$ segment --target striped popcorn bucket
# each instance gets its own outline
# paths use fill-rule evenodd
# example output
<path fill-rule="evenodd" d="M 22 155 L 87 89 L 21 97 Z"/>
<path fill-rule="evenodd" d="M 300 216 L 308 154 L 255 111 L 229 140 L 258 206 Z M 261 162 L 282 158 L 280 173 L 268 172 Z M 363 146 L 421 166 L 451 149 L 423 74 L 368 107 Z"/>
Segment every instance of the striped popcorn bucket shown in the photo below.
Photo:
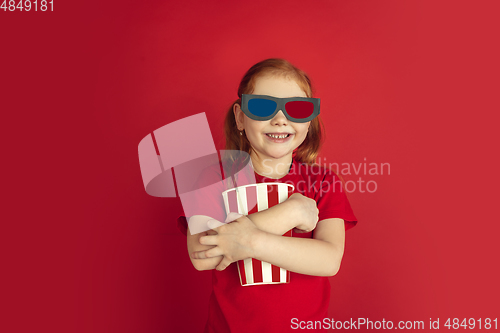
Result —
<path fill-rule="evenodd" d="M 260 183 L 256 184 L 246 185 L 227 190 L 222 193 L 226 211 L 226 213 L 235 212 L 246 215 L 267 209 L 286 200 L 293 192 L 295 186 L 284 183 Z M 237 262 L 240 280 L 242 286 L 273 284 L 286 283 L 290 282 L 290 272 L 284 269 L 263 261 L 252 258 L 248 258 Z M 292 229 L 282 236 L 292 237 Z"/>

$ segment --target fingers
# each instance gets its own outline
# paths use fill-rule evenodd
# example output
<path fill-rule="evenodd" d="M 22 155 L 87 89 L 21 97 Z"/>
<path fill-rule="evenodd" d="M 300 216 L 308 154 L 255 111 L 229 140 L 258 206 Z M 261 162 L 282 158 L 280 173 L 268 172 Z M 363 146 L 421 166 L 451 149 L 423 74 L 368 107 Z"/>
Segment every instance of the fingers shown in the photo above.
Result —
<path fill-rule="evenodd" d="M 191 256 L 194 259 L 205 259 L 217 257 L 222 255 L 223 254 L 220 248 L 218 247 L 216 247 L 208 250 L 195 252 L 192 253 Z"/>
<path fill-rule="evenodd" d="M 218 245 L 217 240 L 218 235 L 212 235 L 210 236 L 206 235 L 208 236 L 203 236 L 199 238 L 199 243 L 203 245 Z"/>
<path fill-rule="evenodd" d="M 216 268 L 219 271 L 221 271 L 228 267 L 232 262 L 228 259 L 225 256 L 223 259 Z"/>
<path fill-rule="evenodd" d="M 310 230 L 304 230 L 296 228 L 295 229 L 294 227 L 293 232 L 298 233 L 307 233 L 312 231 Z"/>
<path fill-rule="evenodd" d="M 206 252 L 208 251 L 202 251 L 198 252 L 194 252 L 191 254 L 191 258 L 194 259 L 207 259 Z"/>

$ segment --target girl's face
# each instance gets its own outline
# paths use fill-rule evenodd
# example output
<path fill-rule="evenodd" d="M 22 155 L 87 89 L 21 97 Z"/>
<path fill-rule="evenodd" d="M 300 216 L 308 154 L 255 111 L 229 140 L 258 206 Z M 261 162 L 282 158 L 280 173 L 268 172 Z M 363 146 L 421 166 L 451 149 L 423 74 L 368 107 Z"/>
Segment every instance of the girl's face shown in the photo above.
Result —
<path fill-rule="evenodd" d="M 234 112 L 238 130 L 243 130 L 253 148 L 251 155 L 261 161 L 268 159 L 275 159 L 285 163 L 290 162 L 293 152 L 305 139 L 307 135 L 310 123 L 295 123 L 287 119 L 281 109 L 272 119 L 265 121 L 259 121 L 248 118 L 243 112 L 237 103 L 234 107 Z M 280 98 L 297 97 L 308 97 L 305 93 L 294 80 L 281 77 L 265 76 L 257 78 L 255 84 L 255 88 L 252 94 L 257 95 L 266 95 Z M 274 138 L 271 136 L 281 136 L 288 135 L 284 138 Z"/>

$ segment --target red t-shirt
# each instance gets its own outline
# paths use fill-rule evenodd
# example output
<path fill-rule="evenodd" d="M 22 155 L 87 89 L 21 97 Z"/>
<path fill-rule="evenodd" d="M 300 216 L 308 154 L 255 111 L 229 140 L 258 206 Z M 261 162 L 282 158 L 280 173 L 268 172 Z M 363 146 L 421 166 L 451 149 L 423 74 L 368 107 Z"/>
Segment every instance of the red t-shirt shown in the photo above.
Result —
<path fill-rule="evenodd" d="M 223 271 L 213 270 L 213 289 L 209 303 L 209 314 L 205 332 L 253 332 L 291 332 L 291 318 L 307 321 L 321 320 L 328 317 L 328 311 L 330 296 L 330 286 L 328 277 L 313 276 L 290 272 L 290 283 L 281 284 L 246 286 L 241 286 L 236 263 L 232 263 Z M 356 225 L 357 220 L 354 215 L 341 182 L 337 175 L 331 171 L 319 166 L 311 166 L 299 163 L 294 160 L 289 173 L 280 179 L 271 179 L 256 174 L 256 183 L 271 182 L 280 182 L 295 185 L 295 191 L 315 200 L 319 211 L 319 221 L 331 218 L 340 218 L 344 220 L 346 230 Z M 293 233 L 292 237 L 313 238 L 314 231 L 307 233 Z M 223 207 L 221 195 L 219 207 Z"/>

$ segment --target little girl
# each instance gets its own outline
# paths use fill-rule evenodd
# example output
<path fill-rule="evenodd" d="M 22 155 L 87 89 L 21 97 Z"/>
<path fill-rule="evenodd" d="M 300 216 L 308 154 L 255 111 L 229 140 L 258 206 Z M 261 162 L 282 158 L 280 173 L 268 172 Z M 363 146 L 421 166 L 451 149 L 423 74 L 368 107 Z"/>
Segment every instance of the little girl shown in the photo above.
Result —
<path fill-rule="evenodd" d="M 209 316 L 204 332 L 292 332 L 292 323 L 300 321 L 321 321 L 328 316 L 330 289 L 328 277 L 338 273 L 344 250 L 345 230 L 355 225 L 357 220 L 353 213 L 338 176 L 328 169 L 315 165 L 322 139 L 319 115 L 319 99 L 313 99 L 310 79 L 304 72 L 282 59 L 267 59 L 252 66 L 241 80 L 238 91 L 239 99 L 234 102 L 225 119 L 226 150 L 242 150 L 250 155 L 257 183 L 272 182 L 284 182 L 295 185 L 295 193 L 282 203 L 263 211 L 245 216 L 238 216 L 232 223 L 209 223 L 210 231 L 192 235 L 187 231 L 188 251 L 194 267 L 199 270 L 213 270 L 213 289 L 209 304 Z M 235 261 L 253 257 L 291 271 L 289 283 L 251 286 L 241 286 Z M 282 237 L 284 233 L 293 229 L 293 237 Z"/>

